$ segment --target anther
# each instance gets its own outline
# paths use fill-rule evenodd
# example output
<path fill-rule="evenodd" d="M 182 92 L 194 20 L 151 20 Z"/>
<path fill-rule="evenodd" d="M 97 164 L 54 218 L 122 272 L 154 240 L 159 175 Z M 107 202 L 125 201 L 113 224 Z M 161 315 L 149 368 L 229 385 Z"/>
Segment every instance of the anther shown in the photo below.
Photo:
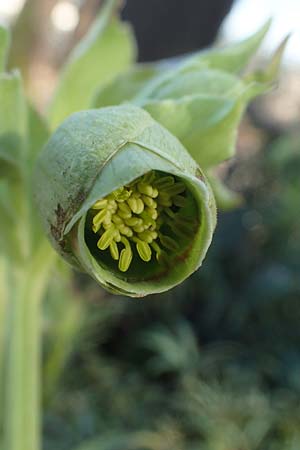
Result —
<path fill-rule="evenodd" d="M 171 186 L 174 185 L 175 181 L 174 177 L 170 176 L 167 176 L 159 178 L 153 182 L 154 185 L 157 189 L 162 190 Z"/>
<path fill-rule="evenodd" d="M 182 193 L 185 192 L 186 189 L 184 183 L 178 182 L 172 186 L 169 187 L 165 189 L 165 193 L 166 191 L 170 196 L 174 196 Z"/>
<path fill-rule="evenodd" d="M 100 238 L 97 243 L 97 245 L 100 250 L 104 250 L 108 248 L 112 241 L 114 240 L 115 230 L 114 226 L 112 226 L 112 227 L 105 231 Z"/>
<path fill-rule="evenodd" d="M 97 201 L 92 207 L 92 209 L 99 210 L 97 209 L 102 209 L 106 207 L 108 203 L 108 200 L 106 199 L 101 199 Z"/>
<path fill-rule="evenodd" d="M 138 253 L 140 257 L 143 261 L 147 262 L 151 260 L 151 253 L 152 255 L 151 249 L 147 242 L 141 241 L 142 240 L 137 240 L 136 247 Z"/>
<path fill-rule="evenodd" d="M 110 253 L 112 257 L 114 260 L 118 260 L 119 258 L 119 252 L 117 244 L 115 241 L 112 241 L 110 244 Z"/>
<path fill-rule="evenodd" d="M 175 195 L 177 196 L 174 196 L 172 200 L 173 200 L 173 204 L 178 207 L 182 207 L 185 206 L 186 202 L 186 201 L 185 197 L 184 197 L 180 195 Z"/>
<path fill-rule="evenodd" d="M 118 266 L 120 271 L 125 272 L 127 271 L 131 263 L 133 255 L 131 247 L 129 242 L 126 238 L 122 237 L 121 241 L 124 245 L 124 247 L 121 252 L 120 255 L 119 262 Z"/>
<path fill-rule="evenodd" d="M 93 220 L 93 224 L 92 228 L 95 234 L 100 229 L 103 222 L 108 214 L 106 209 L 102 209 L 101 211 L 94 216 Z"/>
<path fill-rule="evenodd" d="M 173 251 L 177 251 L 179 247 L 176 241 L 168 236 L 165 236 L 161 234 L 159 236 L 160 241 L 163 246 L 169 250 Z"/>

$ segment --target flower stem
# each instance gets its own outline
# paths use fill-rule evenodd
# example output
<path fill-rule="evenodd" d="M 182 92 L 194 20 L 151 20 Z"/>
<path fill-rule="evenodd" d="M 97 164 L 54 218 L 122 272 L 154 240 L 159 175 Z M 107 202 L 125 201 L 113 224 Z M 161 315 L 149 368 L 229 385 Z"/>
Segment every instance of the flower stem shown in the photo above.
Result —
<path fill-rule="evenodd" d="M 40 311 L 41 301 L 44 295 L 48 280 L 51 266 L 54 260 L 54 256 L 47 242 L 44 242 L 36 252 L 29 264 L 23 264 L 16 267 L 10 267 L 11 280 L 10 299 L 10 335 L 8 345 L 8 360 L 5 387 L 6 394 L 5 405 L 4 441 L 6 450 L 40 450 L 41 446 L 40 435 L 41 423 L 40 400 L 40 364 L 41 330 Z"/>
<path fill-rule="evenodd" d="M 4 369 L 4 360 L 5 338 L 7 330 L 7 302 L 8 298 L 7 283 L 7 263 L 6 259 L 2 253 L 0 256 L 0 435 L 2 436 L 3 429 L 4 407 L 3 403 L 4 385 L 3 381 Z"/>

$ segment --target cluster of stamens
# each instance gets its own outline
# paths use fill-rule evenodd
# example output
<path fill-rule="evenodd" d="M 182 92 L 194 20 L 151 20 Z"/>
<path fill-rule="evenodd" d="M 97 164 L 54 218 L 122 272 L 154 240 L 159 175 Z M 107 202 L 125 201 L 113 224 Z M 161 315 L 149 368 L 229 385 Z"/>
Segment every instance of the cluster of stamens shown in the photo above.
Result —
<path fill-rule="evenodd" d="M 191 223 L 183 219 L 178 212 L 185 205 L 186 197 L 186 188 L 183 182 L 176 180 L 174 176 L 160 174 L 152 171 L 129 184 L 114 191 L 94 204 L 92 208 L 94 215 L 92 221 L 92 231 L 100 236 L 96 246 L 102 251 L 109 249 L 111 257 L 118 262 L 119 271 L 126 272 L 130 266 L 134 255 L 132 248 L 134 245 L 141 260 L 149 263 L 154 252 L 157 262 L 164 262 L 167 252 L 177 252 L 179 248 L 177 236 L 186 235 L 191 232 Z M 166 235 L 162 229 L 167 223 L 173 237 Z"/>

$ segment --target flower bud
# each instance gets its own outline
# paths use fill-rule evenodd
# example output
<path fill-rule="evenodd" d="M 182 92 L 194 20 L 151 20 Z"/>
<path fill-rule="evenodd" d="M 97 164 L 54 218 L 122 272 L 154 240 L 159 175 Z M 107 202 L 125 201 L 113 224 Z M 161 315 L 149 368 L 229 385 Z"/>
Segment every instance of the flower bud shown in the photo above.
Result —
<path fill-rule="evenodd" d="M 61 255 L 74 266 L 88 273 L 100 284 L 109 291 L 135 297 L 164 291 L 180 283 L 201 265 L 211 241 L 216 221 L 215 201 L 210 188 L 200 169 L 177 139 L 158 123 L 145 111 L 135 106 L 124 105 L 74 113 L 54 133 L 42 151 L 38 160 L 35 175 L 35 190 L 37 203 L 44 226 L 52 244 Z"/>

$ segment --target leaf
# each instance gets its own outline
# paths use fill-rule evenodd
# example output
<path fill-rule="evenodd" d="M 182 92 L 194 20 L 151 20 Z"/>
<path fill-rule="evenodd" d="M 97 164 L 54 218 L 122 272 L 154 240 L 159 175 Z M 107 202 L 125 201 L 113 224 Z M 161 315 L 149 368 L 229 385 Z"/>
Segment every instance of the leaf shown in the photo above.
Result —
<path fill-rule="evenodd" d="M 167 83 L 156 86 L 149 97 L 144 99 L 143 107 L 160 123 L 164 126 L 180 140 L 200 166 L 205 169 L 234 156 L 237 131 L 242 115 L 250 100 L 270 89 L 274 83 L 278 74 L 282 57 L 288 38 L 286 38 L 280 45 L 264 69 L 250 74 L 241 79 L 231 74 L 218 70 L 206 69 L 184 72 Z"/>
<path fill-rule="evenodd" d="M 31 167 L 35 164 L 36 157 L 50 136 L 50 132 L 48 128 L 48 125 L 44 119 L 39 114 L 34 107 L 30 104 L 28 104 L 28 132 L 30 137 L 29 148 L 29 155 L 30 159 L 29 163 Z"/>
<path fill-rule="evenodd" d="M 228 211 L 234 209 L 238 207 L 242 204 L 243 200 L 242 196 L 228 188 L 218 176 L 214 174 L 209 171 L 206 175 L 212 188 L 216 201 L 218 208 L 224 211 Z"/>
<path fill-rule="evenodd" d="M 3 177 L 0 181 L 0 218 L 1 216 L 0 225 L 0 253 L 2 253 L 7 257 L 11 258 L 12 260 L 16 260 L 20 259 L 20 251 L 18 237 L 16 227 L 16 217 L 15 206 L 11 199 L 11 191 L 8 182 Z"/>
<path fill-rule="evenodd" d="M 4 70 L 6 63 L 9 45 L 10 43 L 10 36 L 8 30 L 2 26 L 0 25 L 0 73 Z"/>
<path fill-rule="evenodd" d="M 249 74 L 244 77 L 244 81 L 249 84 L 248 99 L 254 98 L 254 97 L 271 89 L 274 85 L 279 75 L 280 68 L 284 52 L 289 40 L 290 36 L 288 35 L 280 44 L 274 52 L 272 56 L 263 69 L 256 70 Z"/>
<path fill-rule="evenodd" d="M 234 152 L 237 129 L 244 107 L 243 102 L 238 99 L 234 99 L 211 96 L 201 96 L 187 97 L 180 100 L 165 100 L 147 103 L 144 107 L 151 115 L 152 117 L 164 126 L 179 139 L 199 165 L 204 169 L 217 164 L 233 156 Z"/>
<path fill-rule="evenodd" d="M 140 64 L 135 66 L 125 73 L 118 76 L 106 85 L 101 88 L 96 94 L 92 102 L 93 107 L 99 108 L 102 107 L 121 104 L 126 101 L 132 101 L 154 76 L 160 72 L 158 66 L 150 64 Z"/>
<path fill-rule="evenodd" d="M 189 96 L 202 95 L 214 95 L 224 97 L 239 91 L 243 88 L 243 83 L 238 77 L 220 70 L 203 68 L 199 69 L 181 73 L 169 80 L 156 87 L 151 94 L 151 100 L 176 99 Z"/>
<path fill-rule="evenodd" d="M 206 62 L 210 68 L 215 68 L 230 72 L 238 72 L 244 68 L 258 49 L 267 33 L 271 24 L 271 20 L 268 20 L 257 32 L 248 38 L 240 42 L 221 48 L 214 48 L 211 50 L 201 52 L 197 55 L 191 57 L 190 61 L 196 62 L 197 61 Z"/>
<path fill-rule="evenodd" d="M 135 56 L 135 44 L 131 29 L 127 24 L 122 23 L 114 16 L 115 10 L 118 4 L 118 0 L 108 0 L 99 15 L 91 29 L 86 36 L 73 51 L 63 71 L 59 84 L 49 111 L 49 115 L 51 127 L 55 128 L 63 119 L 73 112 L 78 110 L 87 109 L 90 105 L 94 93 L 97 88 L 128 68 Z"/>
<path fill-rule="evenodd" d="M 20 169 L 24 163 L 26 154 L 27 138 L 27 113 L 26 106 L 20 74 L 16 71 L 9 74 L 4 74 L 0 75 L 0 176 L 8 174 L 11 170 L 14 171 L 18 168 Z"/>

